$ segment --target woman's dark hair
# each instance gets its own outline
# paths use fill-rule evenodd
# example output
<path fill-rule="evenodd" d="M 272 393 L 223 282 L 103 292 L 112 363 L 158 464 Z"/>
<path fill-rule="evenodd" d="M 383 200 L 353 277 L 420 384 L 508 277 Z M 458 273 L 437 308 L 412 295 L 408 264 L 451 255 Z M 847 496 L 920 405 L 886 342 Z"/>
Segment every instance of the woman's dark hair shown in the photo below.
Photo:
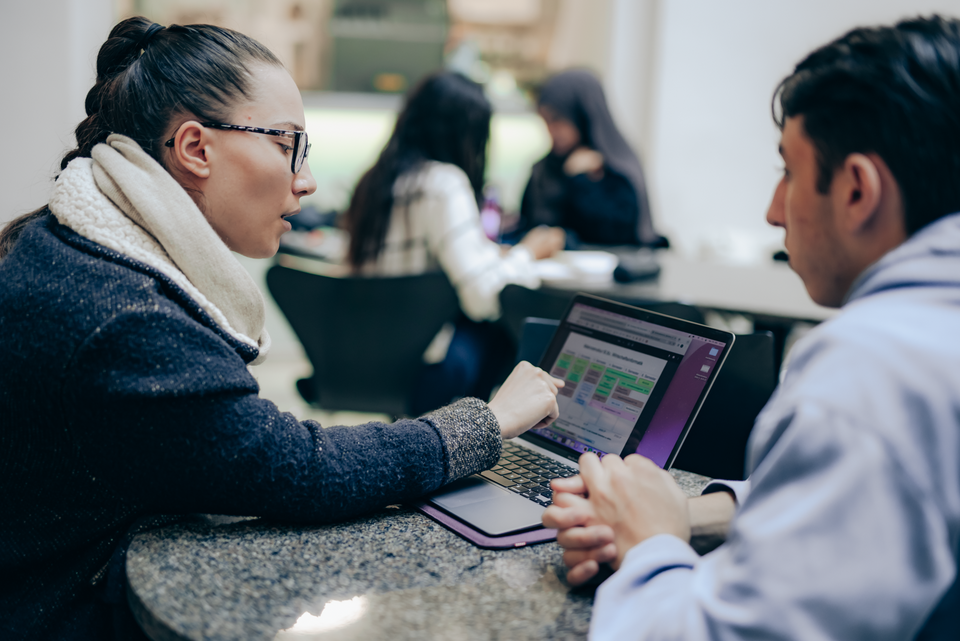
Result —
<path fill-rule="evenodd" d="M 394 204 L 393 187 L 398 177 L 427 161 L 437 161 L 456 165 L 466 173 L 479 203 L 482 193 L 490 119 L 493 110 L 480 85 L 455 72 L 438 72 L 427 77 L 416 86 L 408 96 L 390 138 L 373 167 L 362 176 L 355 189 L 348 209 L 343 216 L 343 226 L 350 234 L 348 262 L 356 268 L 377 257 L 382 249 Z"/>
<path fill-rule="evenodd" d="M 161 151 L 171 125 L 180 117 L 195 118 L 205 121 L 224 121 L 239 98 L 250 96 L 250 67 L 254 62 L 280 66 L 280 61 L 266 48 L 251 38 L 231 30 L 211 25 L 175 25 L 165 28 L 142 17 L 134 17 L 122 21 L 113 28 L 98 54 L 96 83 L 86 96 L 85 107 L 87 116 L 75 129 L 77 148 L 67 153 L 61 161 L 61 171 L 76 157 L 90 157 L 93 148 L 113 133 L 123 134 L 133 139 L 152 157 L 163 164 Z M 46 206 L 10 222 L 0 233 L 0 259 L 10 250 L 26 223 L 46 212 Z"/>
<path fill-rule="evenodd" d="M 796 66 L 794 73 L 782 81 L 773 97 L 774 121 L 782 128 L 786 118 L 803 116 L 803 128 L 816 150 L 818 169 L 817 191 L 828 193 L 835 172 L 851 153 L 876 153 L 887 163 L 903 194 L 906 233 L 911 234 L 940 217 L 960 210 L 960 26 L 959 21 L 935 16 L 902 21 L 893 27 L 858 28 L 810 54 Z"/>

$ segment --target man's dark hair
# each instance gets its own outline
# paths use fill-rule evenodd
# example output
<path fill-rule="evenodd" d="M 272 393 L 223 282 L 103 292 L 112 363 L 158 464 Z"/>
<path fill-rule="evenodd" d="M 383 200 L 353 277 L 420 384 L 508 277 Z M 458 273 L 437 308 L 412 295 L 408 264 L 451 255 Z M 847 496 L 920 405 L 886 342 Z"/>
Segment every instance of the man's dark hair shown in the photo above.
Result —
<path fill-rule="evenodd" d="M 827 194 L 834 174 L 850 153 L 877 153 L 889 167 L 903 194 L 906 231 L 910 235 L 938 218 L 960 210 L 960 21 L 935 16 L 901 21 L 893 27 L 858 28 L 808 55 L 780 85 L 773 98 L 774 121 L 782 128 L 786 118 L 803 116 L 804 130 L 816 150 L 819 169 L 817 190 Z"/>

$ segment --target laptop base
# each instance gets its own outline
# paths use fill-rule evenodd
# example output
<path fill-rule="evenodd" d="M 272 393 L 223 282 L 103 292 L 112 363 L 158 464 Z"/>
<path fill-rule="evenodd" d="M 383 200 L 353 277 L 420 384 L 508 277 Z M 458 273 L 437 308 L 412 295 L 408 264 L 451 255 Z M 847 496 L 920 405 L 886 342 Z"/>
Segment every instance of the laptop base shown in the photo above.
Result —
<path fill-rule="evenodd" d="M 477 530 L 426 502 L 410 504 L 414 508 L 476 546 L 485 549 L 512 549 L 556 540 L 557 530 L 542 527 L 518 533 L 501 536 L 491 536 Z"/>
<path fill-rule="evenodd" d="M 489 536 L 497 537 L 519 532 L 540 526 L 544 507 L 477 476 L 471 476 L 451 483 L 430 496 L 430 502 L 459 520 L 472 524 L 473 528 Z"/>

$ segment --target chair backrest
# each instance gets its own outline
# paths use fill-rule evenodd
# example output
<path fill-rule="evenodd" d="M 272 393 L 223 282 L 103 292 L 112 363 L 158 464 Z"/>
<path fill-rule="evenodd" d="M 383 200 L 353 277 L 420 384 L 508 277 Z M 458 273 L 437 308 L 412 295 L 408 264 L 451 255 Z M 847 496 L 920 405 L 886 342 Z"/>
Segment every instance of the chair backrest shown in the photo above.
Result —
<path fill-rule="evenodd" d="M 458 299 L 446 276 L 440 272 L 400 277 L 331 277 L 275 264 L 266 275 L 268 289 L 296 333 L 314 369 L 312 380 L 317 405 L 325 409 L 386 413 L 396 416 L 408 415 L 409 400 L 421 368 L 423 353 L 444 323 L 455 319 L 459 313 Z"/>
<path fill-rule="evenodd" d="M 673 465 L 677 468 L 715 478 L 738 480 L 745 478 L 746 445 L 757 416 L 772 394 L 778 382 L 773 333 L 766 331 L 737 335 L 734 344 Z"/>
<path fill-rule="evenodd" d="M 772 395 L 777 383 L 777 369 L 775 363 L 773 333 L 765 332 L 738 335 L 730 352 L 674 463 L 674 467 L 714 478 L 740 480 L 744 478 L 746 445 L 756 417 Z M 527 360 L 538 366 L 559 323 L 556 319 L 524 318 L 516 361 Z"/>
<path fill-rule="evenodd" d="M 516 343 L 520 345 L 521 333 L 524 319 L 531 317 L 546 319 L 559 320 L 578 291 L 543 287 L 535 290 L 518 285 L 510 284 L 501 291 L 500 298 L 502 313 L 500 322 L 507 330 Z M 670 301 L 643 301 L 631 300 L 626 302 L 637 307 L 703 324 L 705 315 L 693 305 Z"/>
<path fill-rule="evenodd" d="M 518 343 L 515 363 L 526 360 L 534 365 L 539 365 L 559 325 L 559 320 L 534 317 L 528 317 L 523 320 Z"/>

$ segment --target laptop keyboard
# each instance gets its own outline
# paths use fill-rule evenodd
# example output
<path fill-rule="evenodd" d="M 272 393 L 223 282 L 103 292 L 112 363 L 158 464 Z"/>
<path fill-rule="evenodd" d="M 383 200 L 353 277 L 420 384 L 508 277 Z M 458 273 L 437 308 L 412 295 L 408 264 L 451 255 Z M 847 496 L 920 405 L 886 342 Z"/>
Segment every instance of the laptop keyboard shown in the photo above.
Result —
<path fill-rule="evenodd" d="M 543 506 L 549 506 L 552 502 L 552 491 L 550 487 L 550 480 L 559 477 L 568 477 L 578 474 L 578 470 L 574 467 L 562 464 L 553 459 L 509 441 L 504 441 L 501 458 L 494 468 L 480 473 L 481 476 Z"/>

